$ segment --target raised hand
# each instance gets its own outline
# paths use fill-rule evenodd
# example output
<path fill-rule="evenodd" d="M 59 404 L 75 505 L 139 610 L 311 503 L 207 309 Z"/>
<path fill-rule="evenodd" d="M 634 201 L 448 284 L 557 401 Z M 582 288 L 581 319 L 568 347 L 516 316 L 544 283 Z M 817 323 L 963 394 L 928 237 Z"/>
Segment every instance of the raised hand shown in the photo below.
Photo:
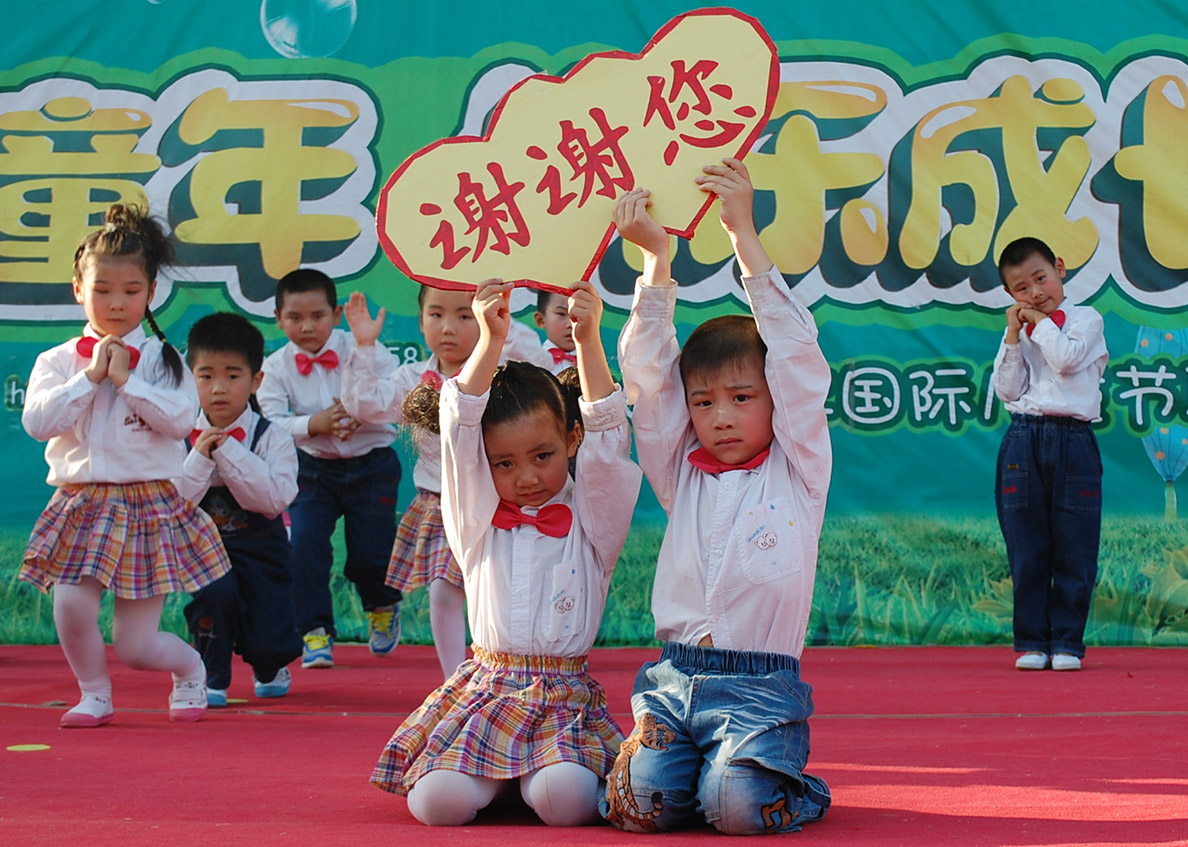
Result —
<path fill-rule="evenodd" d="M 376 317 L 372 318 L 364 295 L 357 291 L 351 294 L 344 308 L 344 313 L 355 340 L 356 345 L 361 347 L 374 345 L 380 334 L 386 314 L 386 309 L 381 307 Z"/>
<path fill-rule="evenodd" d="M 726 158 L 721 165 L 710 165 L 703 167 L 704 174 L 695 180 L 702 190 L 717 196 L 719 200 L 719 213 L 722 226 L 729 233 L 748 228 L 753 228 L 752 208 L 753 204 L 753 189 L 748 170 L 740 160 L 733 158 Z"/>
<path fill-rule="evenodd" d="M 514 286 L 499 279 L 489 279 L 480 283 L 475 293 L 472 308 L 474 314 L 479 323 L 481 332 L 491 339 L 502 341 L 506 339 L 511 319 L 509 300 L 511 292 Z"/>
<path fill-rule="evenodd" d="M 669 235 L 651 216 L 647 209 L 652 205 L 650 190 L 641 188 L 635 188 L 619 197 L 613 209 L 612 218 L 619 233 L 623 238 L 640 247 L 644 252 L 659 256 L 668 255 L 670 248 Z"/>
<path fill-rule="evenodd" d="M 601 316 L 603 312 L 603 304 L 593 285 L 587 281 L 579 281 L 573 284 L 568 302 L 568 310 L 570 319 L 573 324 L 573 336 L 576 343 L 586 343 L 599 337 Z"/>

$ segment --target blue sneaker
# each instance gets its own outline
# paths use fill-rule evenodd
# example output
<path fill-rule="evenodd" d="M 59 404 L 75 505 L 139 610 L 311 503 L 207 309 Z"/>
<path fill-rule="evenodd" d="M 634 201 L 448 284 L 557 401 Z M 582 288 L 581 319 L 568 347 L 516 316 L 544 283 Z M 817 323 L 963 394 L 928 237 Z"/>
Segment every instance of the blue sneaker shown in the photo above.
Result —
<path fill-rule="evenodd" d="M 223 690 L 207 688 L 207 704 L 209 708 L 223 708 L 227 706 L 227 692 L 224 688 Z"/>
<path fill-rule="evenodd" d="M 325 633 L 324 629 L 320 628 L 303 636 L 304 645 L 303 649 L 302 668 L 332 668 L 334 664 L 332 652 L 333 646 L 333 637 Z"/>
<path fill-rule="evenodd" d="M 366 612 L 369 624 L 369 648 L 371 653 L 375 655 L 386 655 L 392 652 L 399 643 L 401 632 L 399 618 L 399 603 L 388 607 L 379 608 Z"/>
<path fill-rule="evenodd" d="M 260 682 L 253 674 L 254 690 L 257 698 L 271 698 L 282 697 L 289 693 L 291 682 L 291 674 L 287 667 L 279 670 L 274 678 L 268 682 Z"/>

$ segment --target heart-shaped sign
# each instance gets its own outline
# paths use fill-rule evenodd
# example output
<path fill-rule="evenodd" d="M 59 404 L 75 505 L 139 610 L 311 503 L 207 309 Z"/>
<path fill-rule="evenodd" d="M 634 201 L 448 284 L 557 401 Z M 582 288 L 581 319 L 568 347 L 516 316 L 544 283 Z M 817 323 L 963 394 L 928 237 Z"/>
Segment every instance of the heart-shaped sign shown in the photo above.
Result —
<path fill-rule="evenodd" d="M 485 135 L 444 138 L 410 156 L 392 175 L 380 195 L 377 216 L 378 235 L 388 257 L 410 278 L 441 288 L 468 289 L 493 276 L 529 287 L 563 291 L 592 273 L 614 233 L 610 215 L 616 198 L 636 185 L 652 190 L 652 216 L 670 232 L 689 238 L 713 200 L 694 183 L 703 165 L 746 154 L 768 119 L 779 87 L 779 63 L 773 42 L 755 19 L 730 9 L 704 9 L 682 14 L 665 25 L 638 55 L 617 52 L 592 54 L 561 78 L 536 74 L 513 87 L 496 106 Z"/>

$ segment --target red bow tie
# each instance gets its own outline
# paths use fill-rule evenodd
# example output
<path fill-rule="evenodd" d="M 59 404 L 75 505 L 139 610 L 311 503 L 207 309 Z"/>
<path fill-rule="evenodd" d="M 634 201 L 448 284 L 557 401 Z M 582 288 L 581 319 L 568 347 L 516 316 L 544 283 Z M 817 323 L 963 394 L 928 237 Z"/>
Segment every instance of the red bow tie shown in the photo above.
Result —
<path fill-rule="evenodd" d="M 1061 310 L 1057 310 L 1048 315 L 1048 318 L 1054 322 L 1058 328 L 1062 328 L 1066 321 L 1066 314 Z M 1027 334 L 1030 338 L 1035 328 L 1035 325 L 1029 323 L 1025 325 Z"/>
<path fill-rule="evenodd" d="M 82 336 L 76 344 L 76 352 L 83 358 L 88 359 L 92 359 L 94 349 L 99 339 L 87 336 Z M 135 369 L 140 359 L 140 351 L 134 347 L 127 347 L 129 358 L 129 369 Z"/>
<path fill-rule="evenodd" d="M 303 377 L 310 374 L 315 364 L 329 370 L 335 369 L 339 364 L 339 358 L 334 350 L 327 350 L 316 357 L 312 357 L 304 353 L 297 353 L 295 357 L 297 370 Z"/>
<path fill-rule="evenodd" d="M 241 426 L 224 432 L 224 434 L 242 443 L 246 437 L 246 432 Z M 205 430 L 196 428 L 191 431 L 189 438 L 192 447 Z"/>
<path fill-rule="evenodd" d="M 427 384 L 435 391 L 440 391 L 443 384 L 443 379 L 440 373 L 431 369 L 427 369 L 422 374 L 419 382 Z"/>
<path fill-rule="evenodd" d="M 492 519 L 492 525 L 500 529 L 512 529 L 522 524 L 534 525 L 540 533 L 553 537 L 563 537 L 568 534 L 572 524 L 572 513 L 569 507 L 563 504 L 554 504 L 543 507 L 534 515 L 523 513 L 520 508 L 505 500 L 501 500 Z"/>
<path fill-rule="evenodd" d="M 690 453 L 686 460 L 695 467 L 706 472 L 716 474 L 733 470 L 751 470 L 761 465 L 766 459 L 770 452 L 770 448 L 765 449 L 748 461 L 741 464 L 731 464 L 723 463 L 712 457 L 707 448 L 701 447 Z"/>
<path fill-rule="evenodd" d="M 558 364 L 565 362 L 576 365 L 577 358 L 575 353 L 568 352 L 556 347 L 551 347 L 547 349 L 553 358 L 554 364 Z"/>

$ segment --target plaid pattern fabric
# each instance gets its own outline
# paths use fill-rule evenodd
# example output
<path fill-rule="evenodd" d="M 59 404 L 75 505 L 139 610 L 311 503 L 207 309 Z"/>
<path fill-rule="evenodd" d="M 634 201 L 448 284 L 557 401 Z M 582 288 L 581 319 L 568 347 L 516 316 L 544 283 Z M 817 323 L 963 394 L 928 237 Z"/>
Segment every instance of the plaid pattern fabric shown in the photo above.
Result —
<path fill-rule="evenodd" d="M 400 521 L 385 581 L 387 585 L 405 591 L 428 584 L 435 579 L 443 579 L 460 588 L 464 586 L 460 569 L 448 545 L 443 524 L 439 494 L 419 489 Z"/>
<path fill-rule="evenodd" d="M 219 578 L 231 568 L 215 524 L 205 513 L 185 501 L 170 481 L 152 481 L 127 484 L 97 483 L 59 486 L 34 526 L 19 577 L 47 592 L 54 583 L 77 584 L 83 576 L 93 576 L 120 598 L 139 599 L 175 592 L 191 593 Z"/>
<path fill-rule="evenodd" d="M 476 647 L 474 659 L 467 661 L 398 728 L 386 746 L 370 780 L 385 791 L 404 795 L 423 774 L 442 769 L 497 779 L 512 779 L 562 761 L 578 763 L 603 777 L 609 772 L 624 736 L 609 713 L 603 688 L 586 672 L 585 657 L 523 656 L 492 653 Z"/>

